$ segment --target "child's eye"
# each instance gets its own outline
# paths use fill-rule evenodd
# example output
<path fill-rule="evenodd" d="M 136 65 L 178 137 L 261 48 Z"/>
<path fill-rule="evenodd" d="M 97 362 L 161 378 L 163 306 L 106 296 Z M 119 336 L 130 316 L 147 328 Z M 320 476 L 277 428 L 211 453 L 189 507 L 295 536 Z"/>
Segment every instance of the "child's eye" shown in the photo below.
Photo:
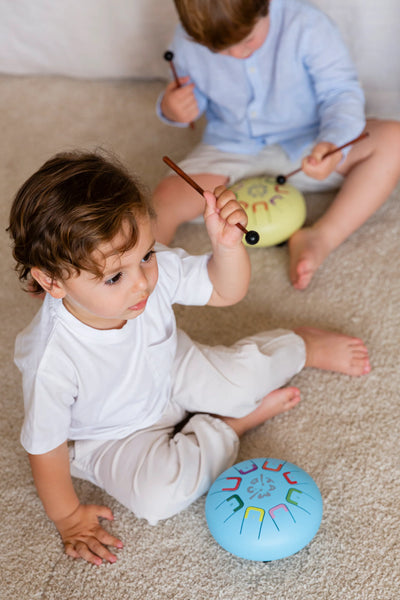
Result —
<path fill-rule="evenodd" d="M 122 276 L 122 272 L 119 272 L 111 278 L 105 281 L 105 284 L 110 286 L 115 284 L 120 280 Z"/>
<path fill-rule="evenodd" d="M 143 257 L 142 262 L 146 262 L 144 263 L 150 262 L 150 261 L 152 257 L 155 253 L 155 251 L 153 250 L 151 250 Z"/>

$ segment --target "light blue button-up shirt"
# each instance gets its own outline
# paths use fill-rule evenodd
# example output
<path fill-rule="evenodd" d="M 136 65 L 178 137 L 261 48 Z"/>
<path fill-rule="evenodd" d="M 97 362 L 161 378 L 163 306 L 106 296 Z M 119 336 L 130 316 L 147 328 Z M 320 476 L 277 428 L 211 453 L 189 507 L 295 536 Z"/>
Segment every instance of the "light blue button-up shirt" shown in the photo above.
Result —
<path fill-rule="evenodd" d="M 171 49 L 174 53 L 174 64 L 180 76 L 190 75 L 195 85 L 195 93 L 200 113 L 205 112 L 207 120 L 203 141 L 223 151 L 256 154 L 266 145 L 280 144 L 292 160 L 297 159 L 305 147 L 316 141 L 327 141 L 339 146 L 360 134 L 365 126 L 364 98 L 353 63 L 337 28 L 325 14 L 302 0 L 270 0 L 270 27 L 265 43 L 248 58 L 240 59 L 214 52 L 190 39 L 181 26 L 177 27 Z M 183 126 L 165 119 L 160 110 L 160 98 L 157 110 L 159 117 L 170 124 Z"/>

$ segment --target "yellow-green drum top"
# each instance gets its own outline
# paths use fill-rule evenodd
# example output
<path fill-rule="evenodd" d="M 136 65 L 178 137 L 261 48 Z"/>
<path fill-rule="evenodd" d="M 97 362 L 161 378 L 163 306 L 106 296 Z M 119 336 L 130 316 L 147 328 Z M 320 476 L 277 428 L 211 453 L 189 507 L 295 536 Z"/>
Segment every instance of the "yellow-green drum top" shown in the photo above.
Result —
<path fill-rule="evenodd" d="M 287 183 L 281 185 L 276 182 L 276 178 L 271 176 L 261 176 L 244 179 L 237 182 L 230 188 L 234 191 L 240 204 L 246 211 L 248 218 L 247 229 L 258 231 L 260 239 L 257 245 L 261 247 L 266 247 L 276 245 L 285 241 L 296 231 L 303 226 L 306 216 L 306 206 L 303 194 L 293 186 Z"/>

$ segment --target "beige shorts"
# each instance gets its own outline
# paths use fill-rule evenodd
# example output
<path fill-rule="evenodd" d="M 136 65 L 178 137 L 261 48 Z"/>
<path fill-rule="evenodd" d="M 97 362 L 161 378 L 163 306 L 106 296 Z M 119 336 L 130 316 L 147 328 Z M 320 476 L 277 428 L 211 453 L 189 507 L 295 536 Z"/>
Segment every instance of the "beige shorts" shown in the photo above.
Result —
<path fill-rule="evenodd" d="M 70 462 L 72 475 L 92 482 L 105 490 L 139 517 L 145 518 L 152 524 L 178 513 L 207 491 L 214 480 L 235 461 L 239 446 L 238 437 L 230 426 L 208 413 L 237 417 L 243 416 L 254 410 L 261 399 L 270 392 L 283 386 L 304 367 L 305 359 L 305 346 L 302 338 L 288 330 L 274 330 L 249 337 L 230 347 L 211 347 L 195 343 L 183 332 L 178 331 L 178 348 L 174 365 L 172 397 L 161 419 L 152 426 L 135 432 L 123 439 L 76 441 L 70 445 Z M 177 433 L 175 426 L 189 416 L 188 420 Z"/>
<path fill-rule="evenodd" d="M 178 164 L 182 169 L 191 175 L 207 173 L 226 176 L 229 178 L 228 185 L 233 185 L 236 181 L 254 176 L 267 175 L 275 176 L 289 173 L 301 165 L 301 157 L 296 164 L 292 163 L 283 149 L 278 145 L 265 146 L 257 155 L 230 153 L 220 151 L 213 146 L 200 143 Z M 322 181 L 316 180 L 307 176 L 301 171 L 290 178 L 289 183 L 303 192 L 321 192 L 340 188 L 343 182 L 343 176 L 336 172 L 331 173 L 329 177 Z M 303 156 L 310 154 L 312 146 L 305 149 Z"/>

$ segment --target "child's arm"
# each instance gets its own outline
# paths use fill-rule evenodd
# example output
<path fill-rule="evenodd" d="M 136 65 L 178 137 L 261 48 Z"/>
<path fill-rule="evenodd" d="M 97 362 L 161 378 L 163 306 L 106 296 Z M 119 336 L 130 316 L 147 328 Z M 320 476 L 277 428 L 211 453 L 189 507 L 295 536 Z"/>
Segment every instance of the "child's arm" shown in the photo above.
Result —
<path fill-rule="evenodd" d="M 119 548 L 123 547 L 121 541 L 108 533 L 98 522 L 99 517 L 113 521 L 113 516 L 109 507 L 93 505 L 81 505 L 74 489 L 70 474 L 68 448 L 66 442 L 48 453 L 36 455 L 29 455 L 30 462 L 35 484 L 46 513 L 55 524 L 62 538 L 66 554 L 74 558 L 83 557 L 86 561 L 97 565 L 101 564 L 103 559 L 113 564 L 117 558 L 108 550 L 107 545 Z"/>
<path fill-rule="evenodd" d="M 340 146 L 359 135 L 364 130 L 365 124 L 364 94 L 361 88 L 353 61 L 337 26 L 325 15 L 312 9 L 315 18 L 303 23 L 302 47 L 301 54 L 304 64 L 314 88 L 316 107 L 318 112 L 319 130 L 316 140 L 316 144 L 308 157 L 303 160 L 302 169 L 308 175 L 319 180 L 326 178 L 348 154 L 350 148 L 330 156 L 322 160 L 322 156 L 328 151 Z"/>
<path fill-rule="evenodd" d="M 215 195 L 210 192 L 205 192 L 206 206 L 204 216 L 207 229 L 212 245 L 213 253 L 208 264 L 208 272 L 214 288 L 208 304 L 212 306 L 225 306 L 233 304 L 241 300 L 247 292 L 250 280 L 251 269 L 248 253 L 242 242 L 243 234 L 236 225 L 237 222 L 246 227 L 247 223 L 247 215 L 238 202 L 234 193 L 223 186 L 218 186 L 215 191 Z"/>
<path fill-rule="evenodd" d="M 168 120 L 180 123 L 189 123 L 194 121 L 199 115 L 199 110 L 194 91 L 194 83 L 189 83 L 190 77 L 186 76 L 178 79 L 182 87 L 177 87 L 176 82 L 171 82 L 167 87 L 161 101 L 160 108 L 162 113 Z"/>

